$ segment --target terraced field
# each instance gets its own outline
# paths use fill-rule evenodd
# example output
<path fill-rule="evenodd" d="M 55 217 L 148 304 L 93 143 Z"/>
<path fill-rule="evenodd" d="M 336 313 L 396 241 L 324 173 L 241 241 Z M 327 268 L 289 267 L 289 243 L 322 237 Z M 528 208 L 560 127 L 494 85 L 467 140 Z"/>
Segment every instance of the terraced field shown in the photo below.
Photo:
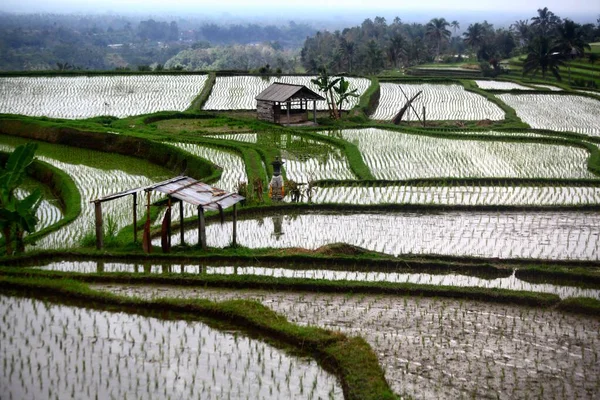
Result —
<path fill-rule="evenodd" d="M 438 177 L 454 177 L 458 178 L 477 177 L 554 178 L 596 178 L 593 174 L 587 170 L 588 151 L 579 148 L 532 143 L 468 140 L 456 140 L 408 134 L 373 128 L 335 131 L 331 133 L 357 145 L 366 164 L 376 178 L 396 180 L 401 179 Z"/>
<path fill-rule="evenodd" d="M 317 76 L 292 76 L 270 77 L 265 78 L 257 76 L 219 76 L 216 80 L 209 98 L 202 108 L 205 110 L 252 110 L 256 109 L 256 102 L 255 97 L 273 83 L 277 82 L 300 85 L 304 85 L 315 92 L 320 93 L 319 88 L 310 81 Z M 357 89 L 357 94 L 361 95 L 370 86 L 370 80 L 363 78 L 345 78 L 350 84 L 350 90 Z M 344 109 L 352 109 L 358 102 L 359 98 L 350 98 Z M 326 110 L 327 106 L 326 101 L 317 101 L 317 110 Z M 312 109 L 312 104 L 308 109 Z"/>
<path fill-rule="evenodd" d="M 35 243 L 37 248 L 49 249 L 64 248 L 77 246 L 85 234 L 93 232 L 94 226 L 94 207 L 90 201 L 104 196 L 137 187 L 144 186 L 169 177 L 170 172 L 154 165 L 120 156 L 69 147 L 52 145 L 40 143 L 37 154 L 38 158 L 64 171 L 72 177 L 81 195 L 81 201 L 82 213 L 77 219 L 65 227 L 46 236 Z M 104 214 L 111 220 L 110 224 L 118 231 L 123 227 L 132 223 L 131 218 L 131 199 L 127 197 L 103 204 Z M 22 139 L 0 135 L 0 150 L 8 151 L 25 141 Z M 138 215 L 144 215 L 144 204 L 138 201 Z M 106 168 L 107 164 L 118 168 Z"/>
<path fill-rule="evenodd" d="M 467 92 L 461 85 L 409 84 L 380 83 L 381 93 L 378 107 L 371 118 L 375 120 L 391 120 L 400 110 L 403 105 L 419 91 L 423 92 L 412 104 L 421 117 L 423 106 L 426 106 L 426 120 L 483 120 L 488 119 L 494 121 L 503 120 L 505 113 L 499 107 L 483 97 L 474 93 Z M 405 115 L 404 120 L 411 121 L 418 121 L 417 115 L 410 108 Z"/>
<path fill-rule="evenodd" d="M 496 96 L 508 105 L 516 110 L 517 116 L 533 128 L 560 131 L 568 131 L 586 134 L 592 136 L 600 136 L 600 100 L 578 96 L 552 95 L 502 94 Z"/>
<path fill-rule="evenodd" d="M 118 76 L 49 77 L 0 77 L 0 113 L 71 119 L 81 119 L 104 115 L 120 117 L 152 113 L 159 111 L 182 111 L 188 108 L 193 100 L 202 91 L 208 75 L 130 75 Z"/>

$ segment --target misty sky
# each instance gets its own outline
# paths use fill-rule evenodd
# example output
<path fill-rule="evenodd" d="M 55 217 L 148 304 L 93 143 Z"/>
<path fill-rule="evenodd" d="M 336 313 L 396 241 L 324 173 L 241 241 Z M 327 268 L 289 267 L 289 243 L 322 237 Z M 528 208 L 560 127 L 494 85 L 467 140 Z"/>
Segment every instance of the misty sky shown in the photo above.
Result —
<path fill-rule="evenodd" d="M 0 6 L 0 10 L 5 11 L 30 13 L 35 12 L 87 12 L 94 13 L 115 12 L 152 14 L 150 13 L 167 13 L 173 15 L 187 12 L 197 14 L 201 14 L 208 11 L 238 15 L 246 13 L 257 15 L 263 10 L 278 11 L 293 9 L 307 11 L 311 9 L 331 9 L 338 13 L 345 11 L 352 13 L 360 11 L 372 16 L 378 11 L 430 11 L 434 13 L 445 11 L 463 12 L 476 11 L 498 11 L 533 15 L 537 9 L 545 6 L 557 14 L 562 15 L 591 13 L 600 15 L 600 0 L 546 0 L 542 2 L 535 2 L 519 0 L 463 0 L 459 2 L 444 0 L 421 0 L 409 2 L 396 0 L 303 0 L 299 1 L 271 0 L 210 0 L 83 0 L 4 0 Z"/>

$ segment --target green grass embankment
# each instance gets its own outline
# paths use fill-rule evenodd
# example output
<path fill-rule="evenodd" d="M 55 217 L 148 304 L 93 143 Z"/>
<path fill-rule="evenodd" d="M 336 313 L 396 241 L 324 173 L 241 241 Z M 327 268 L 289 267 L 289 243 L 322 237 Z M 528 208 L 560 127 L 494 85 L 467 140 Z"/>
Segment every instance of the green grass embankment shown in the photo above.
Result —
<path fill-rule="evenodd" d="M 249 333 L 258 334 L 267 339 L 285 344 L 301 354 L 314 357 L 326 368 L 338 376 L 342 385 L 345 399 L 360 400 L 372 400 L 396 399 L 385 379 L 384 374 L 372 349 L 362 338 L 349 338 L 342 334 L 315 327 L 305 327 L 292 324 L 285 318 L 257 302 L 242 300 L 233 300 L 216 303 L 206 300 L 189 300 L 164 298 L 153 300 L 144 300 L 114 295 L 92 290 L 85 284 L 68 279 L 54 280 L 35 278 L 23 279 L 0 276 L 0 290 L 6 293 L 24 295 L 40 299 L 99 310 L 120 311 L 169 319 L 200 320 L 210 319 L 223 322 Z"/>

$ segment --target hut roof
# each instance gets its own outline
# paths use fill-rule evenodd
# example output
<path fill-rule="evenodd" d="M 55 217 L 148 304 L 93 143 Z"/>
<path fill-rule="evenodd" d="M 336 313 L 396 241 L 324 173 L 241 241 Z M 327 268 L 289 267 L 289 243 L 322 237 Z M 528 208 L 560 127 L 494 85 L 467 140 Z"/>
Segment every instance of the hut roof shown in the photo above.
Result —
<path fill-rule="evenodd" d="M 198 181 L 192 178 L 185 176 L 179 176 L 148 186 L 140 187 L 117 193 L 94 200 L 91 202 L 103 202 L 113 200 L 128 195 L 142 191 L 157 191 L 196 206 L 201 206 L 206 210 L 218 210 L 220 206 L 223 210 L 245 199 L 236 193 L 226 192 L 226 191 Z"/>
<path fill-rule="evenodd" d="M 326 100 L 323 97 L 309 89 L 306 86 L 283 83 L 273 83 L 273 84 L 260 93 L 255 99 L 263 101 L 280 102 L 285 102 L 292 99 Z"/>

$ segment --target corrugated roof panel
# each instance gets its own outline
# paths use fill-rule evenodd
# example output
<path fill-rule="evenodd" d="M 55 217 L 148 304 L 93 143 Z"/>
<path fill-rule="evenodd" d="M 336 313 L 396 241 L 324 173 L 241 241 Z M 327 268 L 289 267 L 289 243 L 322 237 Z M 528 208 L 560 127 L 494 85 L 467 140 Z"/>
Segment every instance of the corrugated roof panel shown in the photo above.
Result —
<path fill-rule="evenodd" d="M 302 85 L 298 85 L 279 83 L 273 83 L 273 84 L 260 93 L 255 99 L 257 100 L 279 102 L 285 102 L 291 99 L 301 99 L 326 100 L 323 97 Z"/>

